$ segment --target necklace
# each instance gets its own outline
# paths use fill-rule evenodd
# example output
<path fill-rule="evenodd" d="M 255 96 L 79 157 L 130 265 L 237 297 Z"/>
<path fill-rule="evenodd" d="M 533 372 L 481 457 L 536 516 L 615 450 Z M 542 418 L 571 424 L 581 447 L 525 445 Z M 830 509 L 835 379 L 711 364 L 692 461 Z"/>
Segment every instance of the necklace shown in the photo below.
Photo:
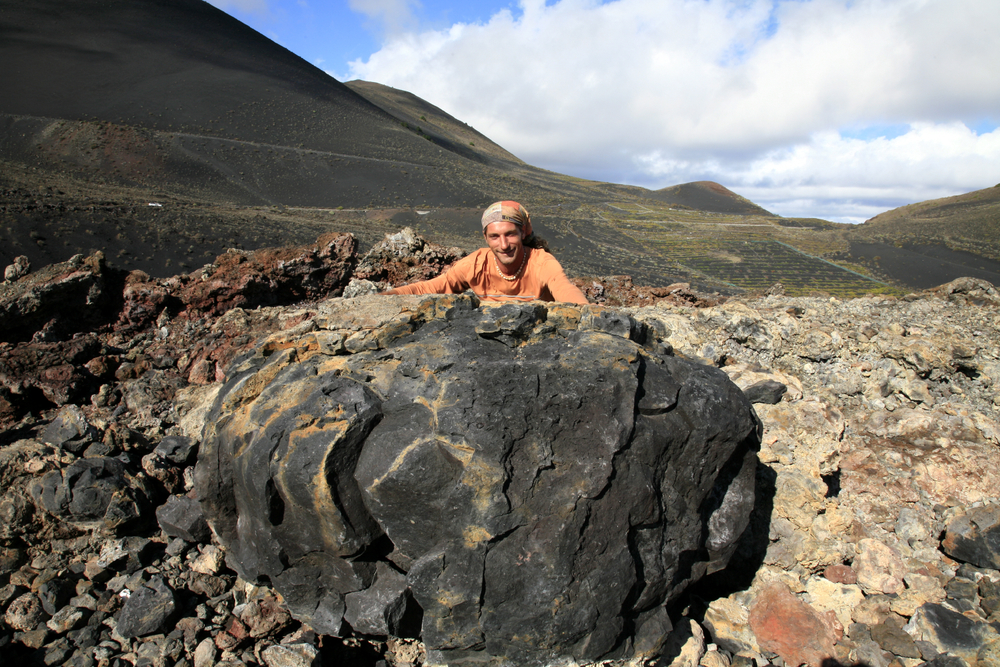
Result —
<path fill-rule="evenodd" d="M 494 255 L 494 261 L 498 275 L 504 280 L 510 282 L 517 280 L 520 277 L 526 263 L 527 251 L 525 248 L 522 253 L 522 259 L 519 267 L 517 271 L 514 275 L 510 276 L 507 275 L 501 270 L 499 262 L 495 254 Z"/>

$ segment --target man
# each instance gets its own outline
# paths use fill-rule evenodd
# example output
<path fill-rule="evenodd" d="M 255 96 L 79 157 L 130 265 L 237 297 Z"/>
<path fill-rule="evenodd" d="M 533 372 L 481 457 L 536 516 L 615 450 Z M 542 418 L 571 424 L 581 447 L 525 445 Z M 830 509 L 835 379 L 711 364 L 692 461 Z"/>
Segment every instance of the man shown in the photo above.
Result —
<path fill-rule="evenodd" d="M 513 201 L 500 201 L 488 207 L 482 217 L 483 234 L 489 248 L 482 248 L 455 263 L 447 272 L 432 279 L 388 290 L 385 294 L 430 294 L 434 293 L 457 294 L 470 289 L 483 300 L 498 301 L 521 301 L 540 300 L 587 304 L 585 295 L 568 280 L 560 264 L 551 254 L 539 247 L 540 243 L 533 234 L 529 214 L 523 206 Z"/>

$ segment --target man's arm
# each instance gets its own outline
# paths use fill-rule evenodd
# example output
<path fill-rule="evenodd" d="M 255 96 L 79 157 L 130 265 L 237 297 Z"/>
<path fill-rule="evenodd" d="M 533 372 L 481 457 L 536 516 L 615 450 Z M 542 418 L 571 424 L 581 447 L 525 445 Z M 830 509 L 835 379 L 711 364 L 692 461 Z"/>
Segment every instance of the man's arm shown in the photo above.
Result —
<path fill-rule="evenodd" d="M 402 294 L 439 294 L 448 293 L 449 282 L 448 284 L 447 272 L 431 279 L 397 287 L 391 289 L 381 293 L 385 295 Z"/>
<path fill-rule="evenodd" d="M 558 281 L 549 284 L 549 290 L 555 301 L 573 303 L 579 305 L 587 305 L 589 302 L 581 290 L 573 284 L 563 275 L 563 282 Z"/>
<path fill-rule="evenodd" d="M 469 277 L 473 269 L 473 254 L 457 261 L 445 272 L 431 279 L 396 287 L 381 293 L 386 295 L 397 294 L 460 294 L 469 288 Z"/>
<path fill-rule="evenodd" d="M 589 303 L 586 297 L 579 288 L 569 281 L 560 263 L 550 253 L 546 253 L 548 261 L 544 262 L 540 268 L 542 275 L 543 283 L 555 301 L 584 305 Z M 532 252 L 545 252 L 536 250 Z"/>

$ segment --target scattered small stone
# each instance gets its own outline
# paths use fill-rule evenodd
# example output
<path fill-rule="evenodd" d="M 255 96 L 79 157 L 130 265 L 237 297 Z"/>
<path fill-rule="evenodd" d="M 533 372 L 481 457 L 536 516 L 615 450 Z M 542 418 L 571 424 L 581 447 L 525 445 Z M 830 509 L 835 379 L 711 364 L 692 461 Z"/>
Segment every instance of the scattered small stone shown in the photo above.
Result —
<path fill-rule="evenodd" d="M 769 535 L 747 530 L 747 562 L 754 547 L 767 554 L 750 587 L 710 603 L 703 623 L 713 643 L 705 645 L 700 667 L 789 666 L 797 658 L 769 653 L 748 623 L 749 609 L 757 610 L 768 581 L 783 580 L 794 598 L 821 614 L 831 610 L 848 633 L 828 651 L 839 663 L 887 667 L 965 667 L 997 664 L 999 611 L 995 489 L 1000 488 L 996 380 L 1000 375 L 997 323 L 994 294 L 957 283 L 947 288 L 903 300 L 875 297 L 840 302 L 772 294 L 761 299 L 695 302 L 690 291 L 668 297 L 681 300 L 628 309 L 628 318 L 660 337 L 645 343 L 662 351 L 708 360 L 733 377 L 761 372 L 786 391 L 754 404 L 764 431 L 758 485 L 776 490 Z M 72 325 L 95 321 L 90 315 L 76 318 L 16 314 L 17 347 L 0 347 L 0 373 L 18 368 L 26 394 L 9 395 L 0 387 L 0 420 L 35 439 L 31 458 L 7 459 L 17 444 L 0 447 L 0 541 L 0 562 L 0 604 L 8 629 L 0 632 L 0 650 L 34 650 L 34 662 L 85 667 L 194 666 L 197 648 L 209 641 L 213 664 L 271 665 L 262 655 L 273 644 L 312 646 L 295 664 L 309 664 L 318 644 L 367 642 L 388 667 L 426 663 L 422 644 L 416 639 L 321 637 L 292 620 L 284 603 L 226 573 L 223 553 L 206 558 L 209 536 L 163 541 L 150 511 L 167 498 L 159 485 L 170 484 L 175 495 L 191 489 L 200 428 L 231 360 L 271 333 L 311 330 L 321 348 L 345 355 L 344 340 L 353 336 L 358 349 L 379 345 L 369 325 L 339 331 L 324 308 L 275 309 L 231 308 L 217 320 L 208 299 L 198 300 L 182 279 L 173 283 L 140 277 L 130 282 L 119 333 L 66 335 Z M 113 618 L 158 580 L 178 593 L 166 625 L 136 639 L 121 636 L 130 622 Z M 436 251 L 406 246 L 393 270 L 401 276 L 428 270 L 417 260 Z M 248 263 L 244 252 L 219 269 L 229 294 L 239 294 L 235 270 Z M 607 302 L 619 298 L 626 280 L 590 280 Z M 347 595 L 354 625 L 367 614 L 359 603 L 372 589 Z M 26 416 L 24 396 L 45 397 L 52 409 Z M 370 315 L 383 303 L 359 296 L 351 308 Z M 72 269 L 99 278 L 100 266 L 79 257 Z M 178 295 L 192 317 L 157 306 Z M 27 620 L 23 596 L 34 596 L 37 616 Z M 96 279 L 83 290 L 107 305 Z M 36 284 L 32 273 L 13 286 Z M 817 584 L 816 572 L 837 588 Z M 857 588 L 864 598 L 841 597 Z M 142 528 L 126 520 L 146 518 Z"/>
<path fill-rule="evenodd" d="M 213 575 L 218 573 L 223 564 L 224 558 L 224 553 L 217 546 L 209 544 L 202 547 L 200 555 L 194 559 L 190 566 L 193 571 L 204 574 Z"/>
<path fill-rule="evenodd" d="M 64 634 L 76 628 L 85 618 L 85 614 L 81 609 L 70 606 L 66 606 L 55 613 L 46 623 L 47 627 L 58 634 Z"/>
<path fill-rule="evenodd" d="M 5 621 L 13 629 L 26 632 L 32 630 L 39 624 L 47 620 L 49 616 L 44 610 L 41 602 L 35 594 L 28 592 L 18 597 L 8 607 L 5 614 Z"/>
<path fill-rule="evenodd" d="M 318 667 L 320 663 L 320 654 L 317 648 L 308 644 L 291 644 L 289 645 L 279 645 L 271 646 L 262 651 L 261 656 L 268 667 Z"/>

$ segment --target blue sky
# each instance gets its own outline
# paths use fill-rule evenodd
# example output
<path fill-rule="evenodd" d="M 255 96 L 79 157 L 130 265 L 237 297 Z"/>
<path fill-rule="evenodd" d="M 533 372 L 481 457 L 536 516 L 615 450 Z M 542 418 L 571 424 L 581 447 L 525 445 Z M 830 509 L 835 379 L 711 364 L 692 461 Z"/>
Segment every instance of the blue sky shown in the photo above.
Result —
<path fill-rule="evenodd" d="M 1000 184 L 1000 38 L 1000 3 L 996 0 L 518 0 L 510 2 L 486 0 L 211 0 L 217 6 L 342 81 L 359 78 L 410 91 L 468 123 L 530 164 L 579 177 L 658 188 L 698 180 L 714 180 L 780 215 L 858 222 L 897 206 Z"/>

